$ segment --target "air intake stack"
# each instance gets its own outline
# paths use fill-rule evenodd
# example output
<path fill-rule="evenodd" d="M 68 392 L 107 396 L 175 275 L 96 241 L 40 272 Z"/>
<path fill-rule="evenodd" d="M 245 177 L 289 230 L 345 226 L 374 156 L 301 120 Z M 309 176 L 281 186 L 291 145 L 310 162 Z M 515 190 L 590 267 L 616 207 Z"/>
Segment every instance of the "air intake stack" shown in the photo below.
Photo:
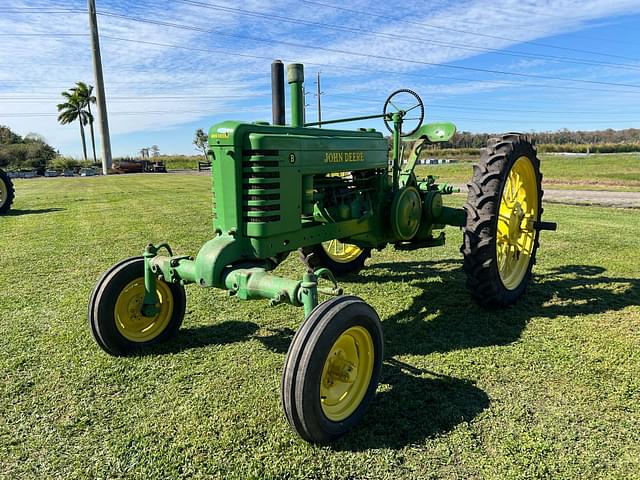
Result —
<path fill-rule="evenodd" d="M 304 74 L 303 65 L 298 63 L 288 65 L 287 73 L 288 81 L 290 85 L 291 105 L 291 127 L 300 127 L 304 126 L 304 97 L 303 90 Z"/>

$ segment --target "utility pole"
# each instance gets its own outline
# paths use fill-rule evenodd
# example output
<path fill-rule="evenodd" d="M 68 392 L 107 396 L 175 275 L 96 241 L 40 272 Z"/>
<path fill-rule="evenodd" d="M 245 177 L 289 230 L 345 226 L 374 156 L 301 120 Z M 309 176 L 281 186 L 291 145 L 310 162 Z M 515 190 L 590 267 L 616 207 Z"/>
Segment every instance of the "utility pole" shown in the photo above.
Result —
<path fill-rule="evenodd" d="M 112 160 L 110 139 L 104 85 L 100 49 L 95 0 L 88 0 L 89 23 L 91 34 L 91 39 L 93 59 L 93 65 L 96 88 L 96 97 L 98 109 L 98 114 L 101 137 L 102 164 L 103 172 L 106 175 L 112 166 Z"/>
<path fill-rule="evenodd" d="M 311 92 L 307 92 L 304 86 L 304 84 L 302 88 L 304 102 L 303 115 L 303 119 L 305 124 L 306 122 L 306 107 L 310 106 L 309 102 L 308 104 L 307 101 L 307 95 L 313 95 L 313 93 Z"/>
<path fill-rule="evenodd" d="M 321 93 L 320 78 L 320 72 L 317 72 L 317 94 L 316 92 L 317 98 L 317 108 L 318 124 L 318 128 L 321 128 L 322 123 L 321 114 L 321 97 L 322 91 Z"/>

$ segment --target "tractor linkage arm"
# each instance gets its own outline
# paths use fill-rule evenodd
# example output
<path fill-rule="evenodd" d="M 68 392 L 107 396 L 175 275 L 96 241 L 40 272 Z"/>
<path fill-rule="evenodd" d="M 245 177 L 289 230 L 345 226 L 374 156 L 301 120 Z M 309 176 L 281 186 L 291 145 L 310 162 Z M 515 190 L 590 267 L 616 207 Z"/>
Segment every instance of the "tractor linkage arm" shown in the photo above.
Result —
<path fill-rule="evenodd" d="M 310 267 L 301 281 L 287 279 L 268 273 L 268 265 L 240 264 L 227 267 L 222 274 L 221 282 L 230 294 L 244 300 L 267 298 L 271 307 L 287 302 L 294 306 L 304 306 L 305 319 L 318 303 L 318 293 L 333 296 L 341 295 L 343 291 L 338 285 L 331 271 L 325 267 L 313 271 Z M 156 285 L 156 279 L 182 285 L 196 283 L 197 259 L 187 256 L 173 256 L 172 251 L 167 243 L 157 245 L 147 244 L 144 254 L 144 272 L 145 294 L 141 311 L 144 316 L 154 316 L 159 312 Z M 327 280 L 332 283 L 332 288 L 318 288 L 319 279 Z M 170 256 L 158 255 L 158 251 L 165 248 Z"/>

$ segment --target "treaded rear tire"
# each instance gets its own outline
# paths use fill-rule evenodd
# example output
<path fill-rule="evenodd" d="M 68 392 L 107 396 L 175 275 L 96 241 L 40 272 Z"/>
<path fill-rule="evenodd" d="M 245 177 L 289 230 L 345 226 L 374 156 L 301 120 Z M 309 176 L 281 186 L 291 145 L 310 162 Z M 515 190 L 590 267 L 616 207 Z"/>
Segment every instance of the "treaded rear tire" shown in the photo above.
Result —
<path fill-rule="evenodd" d="M 498 215 L 502 194 L 511 168 L 520 157 L 525 156 L 531 161 L 535 174 L 538 195 L 537 218 L 538 222 L 543 214 L 540 164 L 535 147 L 528 136 L 517 133 L 508 133 L 489 139 L 487 148 L 482 149 L 479 163 L 474 164 L 473 178 L 468 185 L 468 197 L 464 207 L 467 214 L 467 221 L 463 231 L 463 244 L 460 250 L 464 257 L 463 268 L 467 276 L 466 284 L 475 300 L 482 306 L 488 308 L 505 307 L 513 304 L 524 294 L 531 277 L 532 268 L 536 260 L 536 254 L 539 244 L 539 230 L 535 231 L 531 256 L 524 276 L 516 288 L 508 290 L 503 284 L 498 268 L 496 248 Z"/>
<path fill-rule="evenodd" d="M 0 204 L 0 214 L 4 214 L 8 212 L 12 204 L 15 197 L 15 192 L 13 184 L 11 180 L 8 175 L 4 171 L 0 169 L 0 182 L 3 183 L 7 193 L 6 199 Z"/>

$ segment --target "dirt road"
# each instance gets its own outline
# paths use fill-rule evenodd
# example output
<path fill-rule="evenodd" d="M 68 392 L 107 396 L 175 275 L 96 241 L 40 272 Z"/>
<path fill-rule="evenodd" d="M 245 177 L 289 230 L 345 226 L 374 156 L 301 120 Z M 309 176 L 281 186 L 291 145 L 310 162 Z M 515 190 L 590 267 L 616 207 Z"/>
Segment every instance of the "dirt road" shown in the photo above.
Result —
<path fill-rule="evenodd" d="M 607 191 L 599 190 L 571 190 L 544 188 L 544 201 L 551 203 L 571 204 L 580 205 L 595 205 L 626 208 L 640 208 L 640 192 Z"/>
<path fill-rule="evenodd" d="M 636 192 L 599 190 L 585 190 L 557 189 L 544 187 L 544 202 L 574 205 L 589 205 L 624 208 L 636 208 L 640 209 L 640 192 Z M 467 192 L 466 186 L 460 186 L 461 192 Z"/>

